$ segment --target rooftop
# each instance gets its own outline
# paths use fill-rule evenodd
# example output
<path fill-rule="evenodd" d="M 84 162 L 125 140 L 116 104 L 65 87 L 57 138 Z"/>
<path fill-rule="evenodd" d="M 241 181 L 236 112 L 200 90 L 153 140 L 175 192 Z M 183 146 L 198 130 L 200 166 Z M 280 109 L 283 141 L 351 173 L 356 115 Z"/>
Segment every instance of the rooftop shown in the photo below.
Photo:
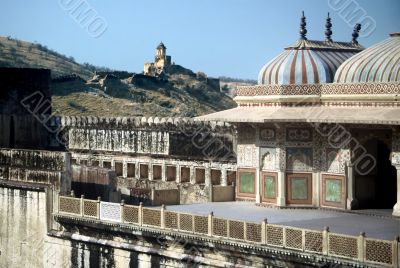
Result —
<path fill-rule="evenodd" d="M 322 123 L 341 123 L 356 124 L 360 123 L 365 124 L 379 124 L 400 125 L 400 120 L 399 115 L 400 111 L 400 107 L 364 107 L 360 106 L 356 107 L 319 106 L 301 106 L 297 107 L 283 106 L 273 106 L 271 107 L 239 107 L 198 117 L 197 120 L 202 121 L 210 120 L 232 122 L 255 122 L 259 123 L 270 122 L 299 122 Z"/>

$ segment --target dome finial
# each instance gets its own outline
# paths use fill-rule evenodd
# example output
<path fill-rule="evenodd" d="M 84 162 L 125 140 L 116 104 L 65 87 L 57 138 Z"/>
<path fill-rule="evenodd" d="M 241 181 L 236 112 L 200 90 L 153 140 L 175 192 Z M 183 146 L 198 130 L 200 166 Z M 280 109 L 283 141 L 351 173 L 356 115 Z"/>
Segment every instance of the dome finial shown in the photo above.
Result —
<path fill-rule="evenodd" d="M 354 28 L 352 35 L 352 43 L 354 44 L 358 44 L 357 38 L 359 37 L 359 33 L 361 29 L 361 24 L 357 23 Z"/>
<path fill-rule="evenodd" d="M 332 25 L 330 15 L 328 11 L 328 17 L 327 15 L 326 21 L 325 28 L 326 26 L 325 37 L 325 41 L 330 42 L 332 42 L 332 37 L 331 39 L 332 34 L 332 30 L 331 29 Z"/>
<path fill-rule="evenodd" d="M 304 13 L 304 11 L 302 11 L 302 14 L 300 26 L 300 39 L 303 40 L 307 40 L 306 36 L 307 32 L 306 27 L 307 23 L 306 25 L 306 19 Z"/>

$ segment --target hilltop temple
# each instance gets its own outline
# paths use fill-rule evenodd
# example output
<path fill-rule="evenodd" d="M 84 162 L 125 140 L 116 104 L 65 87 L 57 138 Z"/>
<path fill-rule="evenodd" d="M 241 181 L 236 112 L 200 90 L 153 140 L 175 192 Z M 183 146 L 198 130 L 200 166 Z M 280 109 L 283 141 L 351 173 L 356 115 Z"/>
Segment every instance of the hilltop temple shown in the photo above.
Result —
<path fill-rule="evenodd" d="M 239 87 L 235 99 L 237 108 L 202 116 L 201 120 L 220 120 L 234 124 L 238 130 L 237 153 L 237 187 L 236 198 L 280 207 L 285 206 L 322 207 L 348 209 L 394 208 L 393 215 L 400 215 L 400 109 L 398 101 L 400 90 L 400 33 L 394 33 L 387 39 L 367 49 L 363 48 L 357 41 L 361 25 L 357 24 L 354 29 L 352 42 L 338 42 L 333 40 L 329 15 L 326 24 L 325 41 L 308 40 L 304 13 L 301 21 L 300 38 L 262 68 L 259 74 L 259 85 Z"/>
<path fill-rule="evenodd" d="M 155 57 L 155 61 L 150 63 L 145 63 L 144 66 L 144 72 L 143 70 L 144 75 L 154 76 L 158 76 L 162 74 L 165 70 L 165 68 L 171 65 L 171 56 L 167 55 L 166 54 L 166 48 L 162 41 L 157 47 L 156 50 Z"/>

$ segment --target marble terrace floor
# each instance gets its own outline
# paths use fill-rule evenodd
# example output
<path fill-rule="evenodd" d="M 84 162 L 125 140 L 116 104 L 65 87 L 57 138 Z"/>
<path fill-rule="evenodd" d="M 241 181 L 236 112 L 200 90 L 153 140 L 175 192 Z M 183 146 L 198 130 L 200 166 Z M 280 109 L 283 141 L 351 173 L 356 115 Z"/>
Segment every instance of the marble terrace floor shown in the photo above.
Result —
<path fill-rule="evenodd" d="M 392 210 L 361 210 L 349 212 L 344 212 L 332 210 L 306 209 L 280 209 L 263 207 L 257 206 L 253 203 L 243 202 L 222 202 L 218 203 L 210 203 L 183 205 L 175 205 L 167 206 L 167 210 L 197 214 L 202 215 L 207 215 L 211 212 L 214 212 L 214 216 L 222 218 L 261 222 L 265 217 L 269 223 L 302 228 L 316 230 L 323 230 L 325 226 L 329 226 L 330 231 L 341 234 L 358 235 L 362 232 L 365 232 L 367 237 L 392 240 L 400 234 L 400 218 L 391 217 Z"/>

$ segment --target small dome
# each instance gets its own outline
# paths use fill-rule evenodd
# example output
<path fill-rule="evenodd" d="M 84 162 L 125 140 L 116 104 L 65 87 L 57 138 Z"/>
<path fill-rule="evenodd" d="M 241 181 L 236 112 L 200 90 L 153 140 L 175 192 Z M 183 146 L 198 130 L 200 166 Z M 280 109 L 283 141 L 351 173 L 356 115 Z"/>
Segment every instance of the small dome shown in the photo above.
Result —
<path fill-rule="evenodd" d="M 334 76 L 337 69 L 344 61 L 362 50 L 361 46 L 349 43 L 319 41 L 299 40 L 296 44 L 285 49 L 286 50 L 264 66 L 259 73 L 259 84 L 263 85 L 280 84 L 278 85 L 299 84 L 312 84 L 329 83 L 333 82 Z"/>
<path fill-rule="evenodd" d="M 352 83 L 381 82 L 400 82 L 400 33 L 392 33 L 391 37 L 369 48 L 350 58 L 340 66 L 336 73 L 334 81 L 337 83 Z"/>
<path fill-rule="evenodd" d="M 164 42 L 160 42 L 160 43 L 157 47 L 157 49 L 164 49 L 165 51 L 166 48 L 164 44 L 162 43 Z"/>

